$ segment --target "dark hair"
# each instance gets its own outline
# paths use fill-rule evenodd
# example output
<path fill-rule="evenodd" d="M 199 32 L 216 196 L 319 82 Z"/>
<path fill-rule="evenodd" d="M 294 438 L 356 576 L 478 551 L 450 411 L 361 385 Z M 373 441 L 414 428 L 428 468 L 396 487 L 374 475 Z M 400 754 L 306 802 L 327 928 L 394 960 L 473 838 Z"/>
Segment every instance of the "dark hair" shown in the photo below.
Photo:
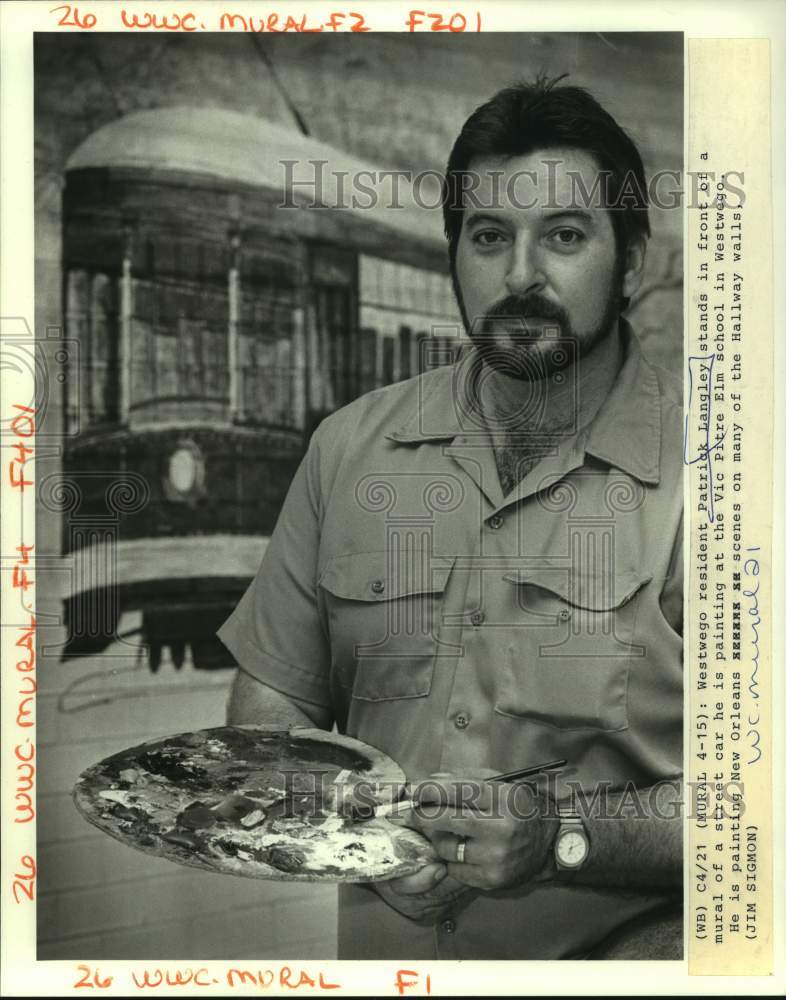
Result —
<path fill-rule="evenodd" d="M 633 238 L 650 235 L 645 176 L 641 157 L 635 144 L 609 113 L 585 89 L 574 86 L 556 86 L 565 74 L 552 80 L 542 76 L 531 83 L 519 83 L 502 90 L 475 110 L 465 123 L 451 151 L 443 185 L 443 213 L 452 273 L 462 224 L 464 177 L 473 159 L 483 156 L 519 156 L 547 147 L 562 146 L 583 150 L 596 158 L 604 175 L 605 187 L 603 194 L 607 205 L 619 207 L 610 212 L 619 259 Z"/>

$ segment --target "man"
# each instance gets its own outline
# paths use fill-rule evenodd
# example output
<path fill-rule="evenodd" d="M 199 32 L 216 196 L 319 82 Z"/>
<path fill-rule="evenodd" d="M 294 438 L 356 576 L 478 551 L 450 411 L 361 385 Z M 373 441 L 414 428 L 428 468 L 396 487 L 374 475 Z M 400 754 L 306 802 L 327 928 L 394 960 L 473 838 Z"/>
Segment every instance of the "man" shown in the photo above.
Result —
<path fill-rule="evenodd" d="M 399 762 L 413 782 L 437 774 L 403 822 L 427 835 L 442 861 L 395 882 L 340 888 L 339 953 L 342 958 L 467 958 L 678 957 L 656 947 L 640 952 L 609 944 L 626 926 L 643 927 L 636 940 L 652 941 L 653 916 L 673 904 L 681 884 L 681 823 L 675 807 L 681 772 L 682 690 L 681 647 L 681 413 L 679 389 L 645 360 L 621 312 L 641 281 L 649 231 L 642 160 L 630 139 L 585 90 L 541 81 L 504 90 L 469 117 L 448 160 L 443 207 L 455 291 L 472 346 L 454 364 L 370 393 L 333 414 L 317 429 L 292 485 L 257 576 L 219 635 L 241 664 L 230 707 L 230 722 L 331 726 L 375 745 Z M 489 783 L 487 777 L 555 759 L 568 761 L 562 782 L 548 789 Z M 587 809 L 570 791 L 609 791 L 600 806 Z M 474 810 L 460 792 L 465 779 L 474 779 Z M 451 808 L 426 809 L 431 798 Z"/>

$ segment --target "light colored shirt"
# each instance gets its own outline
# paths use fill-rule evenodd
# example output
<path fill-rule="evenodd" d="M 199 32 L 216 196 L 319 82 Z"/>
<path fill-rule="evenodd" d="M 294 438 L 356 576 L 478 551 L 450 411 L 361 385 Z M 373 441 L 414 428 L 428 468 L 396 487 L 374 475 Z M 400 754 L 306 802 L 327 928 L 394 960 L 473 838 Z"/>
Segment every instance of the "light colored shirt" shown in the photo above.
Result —
<path fill-rule="evenodd" d="M 481 364 L 473 348 L 454 364 L 367 394 L 322 421 L 297 472 L 256 577 L 219 634 L 246 672 L 286 694 L 332 708 L 339 730 L 381 748 L 399 763 L 412 781 L 434 772 L 465 772 L 487 767 L 499 773 L 558 758 L 568 759 L 571 778 L 589 792 L 602 780 L 616 789 L 680 776 L 682 768 L 682 395 L 672 377 L 648 363 L 626 323 L 620 324 L 625 358 L 613 387 L 590 425 L 567 436 L 503 497 L 490 438 L 473 387 Z M 340 889 L 340 955 L 346 958 L 561 958 L 582 955 L 623 923 L 663 902 L 663 897 L 544 882 L 534 887 L 466 895 L 449 915 L 428 928 L 401 917 L 367 888 L 348 886 Z"/>

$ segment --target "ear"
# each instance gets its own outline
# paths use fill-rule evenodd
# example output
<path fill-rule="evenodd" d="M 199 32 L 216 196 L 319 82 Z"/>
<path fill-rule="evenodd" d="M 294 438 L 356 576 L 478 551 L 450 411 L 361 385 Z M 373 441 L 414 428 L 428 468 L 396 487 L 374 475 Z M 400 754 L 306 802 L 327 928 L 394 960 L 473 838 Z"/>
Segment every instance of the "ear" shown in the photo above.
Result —
<path fill-rule="evenodd" d="M 623 274 L 622 294 L 624 298 L 631 298 L 640 287 L 643 279 L 647 242 L 644 236 L 631 238 L 626 251 L 625 267 Z"/>

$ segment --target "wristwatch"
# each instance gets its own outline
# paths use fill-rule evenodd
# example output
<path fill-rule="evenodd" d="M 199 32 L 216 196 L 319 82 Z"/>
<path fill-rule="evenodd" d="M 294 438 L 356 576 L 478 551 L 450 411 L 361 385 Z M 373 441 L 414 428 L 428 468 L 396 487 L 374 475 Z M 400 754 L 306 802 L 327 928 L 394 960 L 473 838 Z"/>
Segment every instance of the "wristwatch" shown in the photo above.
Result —
<path fill-rule="evenodd" d="M 575 810 L 569 805 L 559 805 L 558 810 L 560 824 L 554 840 L 554 856 L 557 869 L 561 871 L 575 871 L 582 867 L 589 856 L 590 844 L 588 835 L 581 818 Z"/>

